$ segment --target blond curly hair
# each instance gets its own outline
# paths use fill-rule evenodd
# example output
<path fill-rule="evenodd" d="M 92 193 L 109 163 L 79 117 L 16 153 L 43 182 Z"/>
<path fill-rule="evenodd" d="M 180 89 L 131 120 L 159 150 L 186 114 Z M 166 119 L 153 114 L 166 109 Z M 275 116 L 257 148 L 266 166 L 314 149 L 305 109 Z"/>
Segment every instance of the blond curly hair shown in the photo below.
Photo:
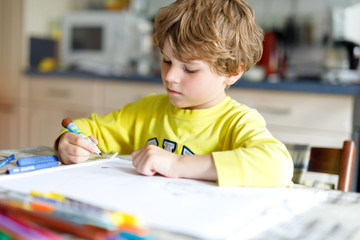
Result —
<path fill-rule="evenodd" d="M 243 71 L 245 72 L 255 65 L 261 58 L 263 50 L 262 44 L 263 40 L 263 31 L 255 22 L 254 14 L 252 8 L 246 0 L 178 0 L 168 6 L 160 8 L 155 19 L 155 31 L 153 37 L 154 43 L 162 50 L 166 39 L 168 40 L 176 58 L 182 61 L 186 62 L 194 60 L 202 60 L 209 63 L 213 71 L 219 75 L 235 74 Z"/>

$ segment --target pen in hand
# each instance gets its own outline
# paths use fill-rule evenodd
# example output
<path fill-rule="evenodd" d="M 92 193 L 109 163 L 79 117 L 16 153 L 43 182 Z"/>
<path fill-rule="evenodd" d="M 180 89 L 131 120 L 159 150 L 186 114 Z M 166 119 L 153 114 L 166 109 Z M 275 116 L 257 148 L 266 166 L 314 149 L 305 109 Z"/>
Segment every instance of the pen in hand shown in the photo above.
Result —
<path fill-rule="evenodd" d="M 96 149 L 96 151 L 95 151 L 98 155 L 102 156 L 102 154 L 101 152 L 94 142 L 83 133 L 73 122 L 70 118 L 66 118 L 62 120 L 62 125 L 63 127 L 68 129 L 69 131 L 78 135 L 80 135 L 84 137 L 84 139 L 95 145 Z"/>

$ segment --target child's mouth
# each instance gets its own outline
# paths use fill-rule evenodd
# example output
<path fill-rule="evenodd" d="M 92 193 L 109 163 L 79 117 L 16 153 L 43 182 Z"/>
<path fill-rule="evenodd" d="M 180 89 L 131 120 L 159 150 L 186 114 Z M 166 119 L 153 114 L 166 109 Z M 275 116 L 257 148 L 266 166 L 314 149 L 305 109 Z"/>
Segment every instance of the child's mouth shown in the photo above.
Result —
<path fill-rule="evenodd" d="M 181 93 L 176 91 L 175 91 L 168 88 L 167 90 L 169 94 L 178 95 Z"/>

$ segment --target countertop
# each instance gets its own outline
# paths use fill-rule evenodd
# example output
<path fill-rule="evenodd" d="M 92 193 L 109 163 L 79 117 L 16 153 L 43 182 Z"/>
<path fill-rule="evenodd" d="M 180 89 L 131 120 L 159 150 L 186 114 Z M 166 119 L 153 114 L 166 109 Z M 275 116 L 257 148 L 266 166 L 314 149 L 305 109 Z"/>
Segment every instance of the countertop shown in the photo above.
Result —
<path fill-rule="evenodd" d="M 231 87 L 239 88 L 260 89 L 265 90 L 288 91 L 331 94 L 360 96 L 360 84 L 336 84 L 324 83 L 317 79 L 296 80 L 296 81 L 281 80 L 277 82 L 271 82 L 266 80 L 259 82 L 248 81 L 245 79 L 241 79 Z M 142 82 L 161 83 L 161 76 L 148 76 L 132 75 L 110 76 L 101 75 L 85 72 L 69 71 L 65 72 L 57 71 L 42 73 L 34 69 L 27 69 L 25 73 L 29 76 L 59 77 L 74 78 L 102 79 L 114 81 L 123 81 Z"/>

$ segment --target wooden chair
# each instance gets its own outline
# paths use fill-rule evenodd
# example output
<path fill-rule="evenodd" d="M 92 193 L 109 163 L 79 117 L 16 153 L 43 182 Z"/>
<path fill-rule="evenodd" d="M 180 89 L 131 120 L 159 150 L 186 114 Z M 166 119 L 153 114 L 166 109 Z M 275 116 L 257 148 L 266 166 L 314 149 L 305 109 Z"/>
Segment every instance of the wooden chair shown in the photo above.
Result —
<path fill-rule="evenodd" d="M 310 159 L 308 169 L 308 171 L 323 173 L 339 175 L 338 184 L 337 189 L 342 191 L 349 192 L 351 188 L 352 176 L 353 168 L 355 160 L 355 154 L 356 148 L 353 140 L 344 141 L 342 148 L 331 148 L 315 147 L 311 147 L 310 154 Z"/>

